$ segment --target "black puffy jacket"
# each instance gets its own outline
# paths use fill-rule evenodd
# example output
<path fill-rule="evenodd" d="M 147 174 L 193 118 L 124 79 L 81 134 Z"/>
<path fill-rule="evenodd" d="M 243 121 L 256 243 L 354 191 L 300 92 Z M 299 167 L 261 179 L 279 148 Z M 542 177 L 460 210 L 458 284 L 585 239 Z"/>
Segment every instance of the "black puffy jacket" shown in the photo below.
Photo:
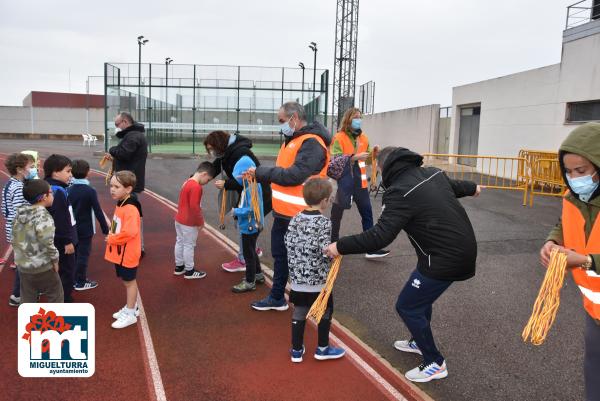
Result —
<path fill-rule="evenodd" d="M 233 176 L 233 171 L 235 164 L 244 156 L 249 156 L 258 168 L 261 164 L 254 154 L 251 149 L 253 147 L 251 140 L 241 135 L 237 134 L 234 142 L 226 148 L 222 157 L 215 159 L 213 165 L 216 169 L 216 174 L 217 174 L 224 170 L 227 176 L 224 186 L 225 190 L 236 190 L 240 195 L 243 188 Z M 271 188 L 267 185 L 263 185 L 263 206 L 264 214 L 267 215 L 272 209 Z"/>
<path fill-rule="evenodd" d="M 110 148 L 109 151 L 114 160 L 114 171 L 130 170 L 136 175 L 136 185 L 133 192 L 140 192 L 144 190 L 145 186 L 145 168 L 148 151 L 144 125 L 139 123 L 134 124 L 115 134 L 120 140 L 119 144 Z"/>
<path fill-rule="evenodd" d="M 467 214 L 457 198 L 475 194 L 477 185 L 469 181 L 452 180 L 441 170 L 431 167 L 421 167 L 423 157 L 405 148 L 398 148 L 389 155 L 383 168 L 382 178 L 386 191 L 383 197 L 383 211 L 376 225 L 370 229 L 360 234 L 341 238 L 337 245 L 340 254 L 354 254 L 375 251 L 388 246 L 397 236 L 401 230 L 405 231 L 418 256 L 417 268 L 422 275 L 434 279 L 452 281 L 465 280 L 474 277 L 477 253 L 477 246 L 474 232 Z"/>

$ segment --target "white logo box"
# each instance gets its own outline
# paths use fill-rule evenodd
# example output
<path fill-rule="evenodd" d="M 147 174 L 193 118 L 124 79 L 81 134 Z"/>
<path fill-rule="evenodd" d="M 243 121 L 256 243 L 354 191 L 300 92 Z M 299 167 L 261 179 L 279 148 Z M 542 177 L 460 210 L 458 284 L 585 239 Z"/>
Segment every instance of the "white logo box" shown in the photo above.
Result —
<path fill-rule="evenodd" d="M 92 304 L 86 303 L 28 303 L 19 305 L 18 314 L 18 372 L 23 377 L 89 377 L 93 375 L 95 370 L 95 310 Z"/>

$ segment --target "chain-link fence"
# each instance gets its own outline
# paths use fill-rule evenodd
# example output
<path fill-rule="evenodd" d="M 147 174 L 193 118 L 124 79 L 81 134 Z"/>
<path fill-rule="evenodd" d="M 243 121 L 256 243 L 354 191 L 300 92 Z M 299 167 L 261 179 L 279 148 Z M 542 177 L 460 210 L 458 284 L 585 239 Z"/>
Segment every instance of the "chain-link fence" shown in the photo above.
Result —
<path fill-rule="evenodd" d="M 266 67 L 161 64 L 105 63 L 104 85 L 105 99 L 105 148 L 115 142 L 113 118 L 120 111 L 128 111 L 145 126 L 150 152 L 203 153 L 202 141 L 207 134 L 215 130 L 224 130 L 232 133 L 237 132 L 250 137 L 254 142 L 280 143 L 280 136 L 277 112 L 282 103 L 289 101 L 297 101 L 305 106 L 309 121 L 318 120 L 326 126 L 328 113 L 328 70 L 317 70 L 318 82 L 304 81 L 303 69 Z"/>

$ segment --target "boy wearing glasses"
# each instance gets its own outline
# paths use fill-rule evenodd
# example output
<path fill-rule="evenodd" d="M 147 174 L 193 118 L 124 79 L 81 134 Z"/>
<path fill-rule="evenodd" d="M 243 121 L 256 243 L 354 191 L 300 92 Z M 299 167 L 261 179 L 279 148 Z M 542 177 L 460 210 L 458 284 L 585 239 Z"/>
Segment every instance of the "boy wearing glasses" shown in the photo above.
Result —
<path fill-rule="evenodd" d="M 53 218 L 46 208 L 51 207 L 54 199 L 50 186 L 45 180 L 35 179 L 24 182 L 23 196 L 28 203 L 22 205 L 17 208 L 12 234 L 12 242 L 15 260 L 20 276 L 21 303 L 33 303 L 38 302 L 38 293 L 44 293 L 49 303 L 63 303 L 64 293 L 58 271 L 59 252 L 54 244 L 55 227 Z"/>

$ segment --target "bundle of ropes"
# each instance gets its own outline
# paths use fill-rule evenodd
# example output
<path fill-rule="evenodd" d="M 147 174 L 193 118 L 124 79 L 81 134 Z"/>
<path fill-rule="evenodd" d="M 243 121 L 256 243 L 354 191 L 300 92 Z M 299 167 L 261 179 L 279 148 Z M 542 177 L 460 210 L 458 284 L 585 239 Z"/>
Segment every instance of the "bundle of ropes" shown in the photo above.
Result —
<path fill-rule="evenodd" d="M 243 186 L 244 194 L 247 189 L 250 189 L 251 206 L 256 222 L 259 227 L 262 225 L 260 209 L 260 201 L 258 188 L 258 184 L 255 177 L 250 176 L 243 180 Z"/>
<path fill-rule="evenodd" d="M 105 185 L 109 185 L 110 180 L 112 177 L 114 170 L 114 162 L 112 158 L 106 155 L 104 155 L 99 162 L 100 167 L 103 171 L 109 161 L 111 162 L 109 167 L 108 168 L 107 174 L 105 178 Z"/>
<path fill-rule="evenodd" d="M 567 262 L 567 255 L 557 249 L 553 249 L 550 256 L 550 261 L 542 284 L 534 305 L 532 313 L 530 318 L 522 333 L 522 337 L 525 342 L 529 341 L 535 345 L 540 345 L 544 342 L 549 331 L 555 319 L 560 303 L 560 291 L 563 284 Z"/>
<path fill-rule="evenodd" d="M 335 281 L 338 273 L 340 264 L 341 264 L 342 256 L 337 256 L 333 261 L 330 268 L 326 281 L 325 285 L 315 301 L 308 312 L 307 317 L 312 317 L 319 323 L 326 310 L 329 298 L 331 294 L 333 287 Z"/>
<path fill-rule="evenodd" d="M 227 195 L 227 191 L 224 187 L 222 190 L 221 202 L 219 216 L 219 224 L 220 222 L 219 228 L 222 230 L 226 229 L 225 228 L 225 221 L 226 207 Z"/>
<path fill-rule="evenodd" d="M 377 168 L 377 155 L 374 149 L 371 153 L 371 167 L 372 171 L 371 176 L 371 181 L 370 185 L 372 190 L 376 190 L 377 188 L 377 175 L 378 177 Z"/>

